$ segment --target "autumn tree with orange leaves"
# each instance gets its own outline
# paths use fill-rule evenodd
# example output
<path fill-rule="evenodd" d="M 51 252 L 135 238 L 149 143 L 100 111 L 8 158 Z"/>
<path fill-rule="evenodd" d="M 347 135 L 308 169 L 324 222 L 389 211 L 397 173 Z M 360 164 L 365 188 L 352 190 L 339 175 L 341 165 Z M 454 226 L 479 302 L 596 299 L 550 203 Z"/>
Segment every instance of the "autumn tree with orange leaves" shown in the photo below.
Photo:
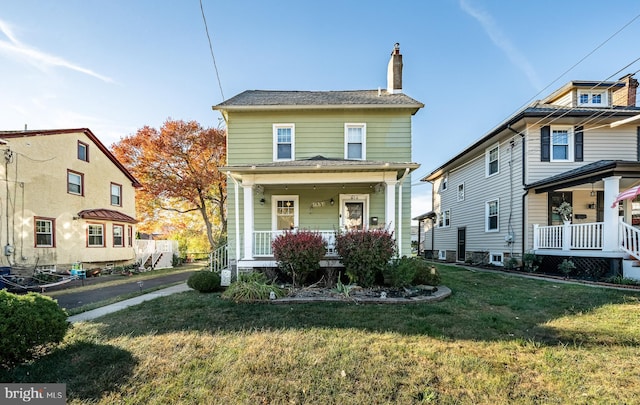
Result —
<path fill-rule="evenodd" d="M 149 229 L 163 217 L 162 212 L 170 212 L 183 214 L 198 211 L 204 222 L 209 243 L 211 249 L 216 248 L 216 240 L 222 235 L 226 235 L 225 201 L 226 197 L 226 176 L 217 169 L 226 163 L 226 132 L 220 129 L 204 128 L 194 121 L 172 120 L 168 119 L 159 130 L 146 126 L 138 130 L 136 134 L 125 137 L 112 146 L 112 152 L 135 177 L 142 183 L 143 187 L 136 192 L 137 215 L 141 221 L 139 230 Z M 214 224 L 219 234 L 214 237 Z"/>

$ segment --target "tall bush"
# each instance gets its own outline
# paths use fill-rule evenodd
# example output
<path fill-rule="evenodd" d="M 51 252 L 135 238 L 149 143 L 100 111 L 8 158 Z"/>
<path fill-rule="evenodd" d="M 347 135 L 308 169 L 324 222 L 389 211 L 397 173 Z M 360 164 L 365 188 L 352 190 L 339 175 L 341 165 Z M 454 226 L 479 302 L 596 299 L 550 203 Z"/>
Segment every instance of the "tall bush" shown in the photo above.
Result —
<path fill-rule="evenodd" d="M 349 231 L 345 233 L 341 233 L 336 236 L 336 249 L 341 258 L 341 262 L 345 267 L 345 271 L 347 275 L 361 286 L 366 287 L 373 285 L 377 274 L 382 272 L 386 267 L 389 261 L 393 256 L 395 252 L 395 243 L 393 237 L 393 233 L 387 230 L 382 230 L 378 229 L 367 231 Z"/>
<path fill-rule="evenodd" d="M 294 286 L 297 282 L 303 283 L 307 276 L 312 272 L 318 269 L 320 260 L 326 255 L 326 243 L 319 233 L 309 231 L 301 230 L 296 232 L 286 231 L 282 234 L 276 237 L 272 243 L 272 248 L 274 256 L 279 268 L 292 277 Z"/>
<path fill-rule="evenodd" d="M 53 299 L 40 294 L 31 292 L 24 295 L 18 295 L 0 289 L 0 367 L 8 368 L 31 359 L 35 357 L 51 346 L 60 343 L 63 339 L 69 326 L 66 313 Z"/>

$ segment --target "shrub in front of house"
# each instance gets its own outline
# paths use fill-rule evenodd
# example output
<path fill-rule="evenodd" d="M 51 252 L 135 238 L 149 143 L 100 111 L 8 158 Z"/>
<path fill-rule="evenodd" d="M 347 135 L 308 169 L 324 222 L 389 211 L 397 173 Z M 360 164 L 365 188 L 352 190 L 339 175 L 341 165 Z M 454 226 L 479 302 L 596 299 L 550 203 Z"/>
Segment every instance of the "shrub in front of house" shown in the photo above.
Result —
<path fill-rule="evenodd" d="M 288 275 L 292 277 L 294 286 L 298 283 L 302 284 L 310 273 L 318 269 L 320 261 L 326 254 L 326 243 L 320 234 L 316 232 L 302 230 L 295 232 L 285 231 L 284 233 L 276 237 L 272 243 L 272 251 L 279 268 Z"/>
<path fill-rule="evenodd" d="M 416 268 L 413 281 L 413 285 L 421 285 L 438 286 L 441 282 L 441 278 L 440 274 L 435 266 L 423 260 L 414 258 L 410 260 L 414 262 Z"/>
<path fill-rule="evenodd" d="M 8 368 L 32 359 L 44 353 L 53 346 L 62 341 L 69 327 L 67 320 L 67 314 L 52 298 L 33 292 L 22 295 L 14 294 L 0 289 L 0 367 Z"/>
<path fill-rule="evenodd" d="M 363 287 L 368 287 L 374 284 L 377 275 L 385 269 L 395 252 L 395 243 L 393 237 L 393 233 L 386 230 L 378 229 L 367 231 L 350 231 L 336 235 L 336 249 L 341 258 L 341 262 L 345 267 L 345 271 L 349 278 Z"/>
<path fill-rule="evenodd" d="M 408 258 L 404 255 L 402 258 L 393 260 L 386 268 L 383 272 L 385 284 L 387 284 L 393 287 L 404 287 L 412 284 L 417 270 L 417 260 Z"/>
<path fill-rule="evenodd" d="M 232 283 L 221 295 L 222 298 L 240 302 L 264 301 L 273 298 L 280 298 L 286 295 L 285 290 L 278 287 L 269 282 L 265 274 L 260 272 L 254 272 L 246 274 L 242 274 L 237 281 Z"/>
<path fill-rule="evenodd" d="M 221 289 L 221 278 L 219 274 L 208 270 L 202 270 L 197 272 L 196 272 L 189 277 L 187 281 L 187 285 L 191 288 L 202 293 L 206 293 L 218 291 Z"/>

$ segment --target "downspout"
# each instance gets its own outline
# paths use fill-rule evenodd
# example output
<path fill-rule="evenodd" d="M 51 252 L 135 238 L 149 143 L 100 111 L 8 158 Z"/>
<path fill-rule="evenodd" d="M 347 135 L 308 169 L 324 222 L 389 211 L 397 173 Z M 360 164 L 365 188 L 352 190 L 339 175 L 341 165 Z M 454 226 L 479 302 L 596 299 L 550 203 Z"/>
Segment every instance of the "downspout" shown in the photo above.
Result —
<path fill-rule="evenodd" d="M 404 173 L 399 180 L 398 193 L 399 193 L 398 198 L 398 235 L 397 242 L 399 250 L 401 251 L 402 245 L 402 213 L 403 209 L 402 200 L 402 185 L 409 173 L 410 168 L 406 168 Z"/>
<path fill-rule="evenodd" d="M 235 221 L 236 245 L 235 249 L 236 263 L 236 281 L 239 277 L 239 272 L 238 265 L 240 257 L 240 227 L 239 204 L 239 185 L 237 180 L 232 176 L 229 170 L 226 175 L 234 182 L 234 191 Z"/>
<path fill-rule="evenodd" d="M 510 124 L 506 127 L 521 137 L 522 155 L 522 163 L 521 165 L 522 169 L 521 180 L 524 191 L 522 197 L 521 206 L 522 212 L 521 219 L 522 217 L 521 228 L 522 235 L 521 248 L 521 257 L 523 258 L 526 251 L 526 223 L 527 219 L 526 210 L 526 199 L 528 195 L 529 189 L 526 188 L 527 186 L 525 181 L 526 177 L 526 157 L 525 138 L 525 134 L 521 131 L 519 132 L 513 129 Z"/>

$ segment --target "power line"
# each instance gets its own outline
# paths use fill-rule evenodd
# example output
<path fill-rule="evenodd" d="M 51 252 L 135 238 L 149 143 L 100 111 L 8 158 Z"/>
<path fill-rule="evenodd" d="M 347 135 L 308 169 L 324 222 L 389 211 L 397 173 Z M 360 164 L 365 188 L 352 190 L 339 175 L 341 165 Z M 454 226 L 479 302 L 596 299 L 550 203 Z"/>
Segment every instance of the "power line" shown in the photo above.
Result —
<path fill-rule="evenodd" d="M 223 92 L 219 74 L 216 62 L 212 45 L 212 43 L 208 29 L 207 23 L 204 11 L 203 9 L 202 0 L 199 1 L 202 15 L 206 33 L 213 62 L 220 91 L 222 98 L 222 100 L 226 100 L 225 99 Z"/>

